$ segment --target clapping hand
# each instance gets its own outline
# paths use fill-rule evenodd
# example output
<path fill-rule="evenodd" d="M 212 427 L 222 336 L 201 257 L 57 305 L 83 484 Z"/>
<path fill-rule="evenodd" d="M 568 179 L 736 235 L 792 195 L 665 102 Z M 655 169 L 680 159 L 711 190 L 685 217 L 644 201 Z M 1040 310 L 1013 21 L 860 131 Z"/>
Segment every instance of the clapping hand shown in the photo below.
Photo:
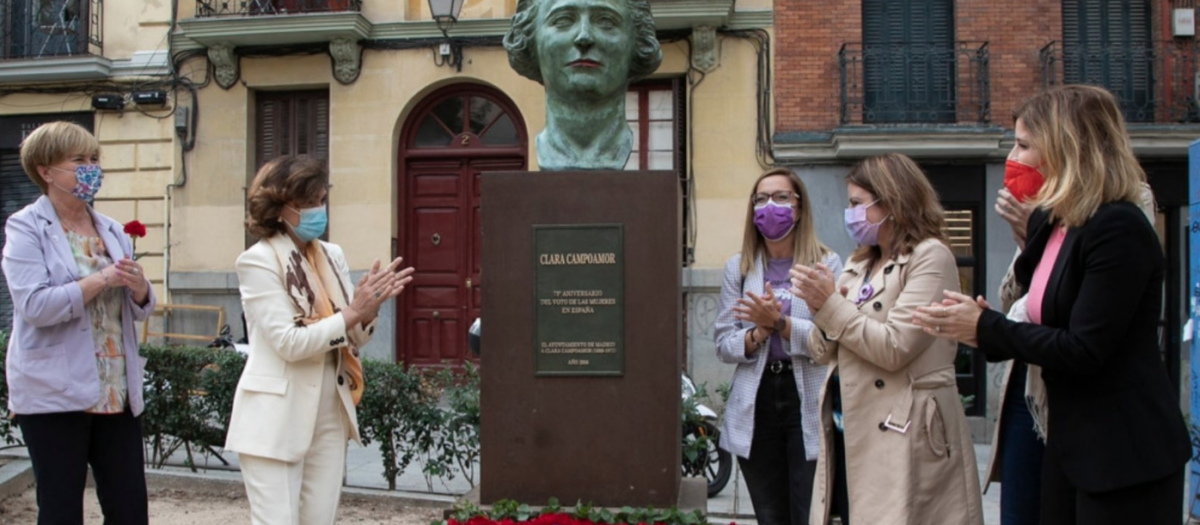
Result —
<path fill-rule="evenodd" d="M 746 292 L 745 297 L 737 299 L 737 305 L 733 306 L 734 315 L 737 320 L 749 322 L 768 331 L 772 329 L 776 320 L 781 314 L 781 304 L 776 300 L 769 283 L 765 283 L 763 295 L 757 295 L 752 292 Z"/>
<path fill-rule="evenodd" d="M 790 291 L 794 296 L 804 300 L 810 311 L 815 313 L 823 306 L 825 301 L 834 293 L 835 287 L 834 278 L 830 269 L 823 264 L 818 264 L 814 267 L 808 267 L 797 263 L 788 273 L 792 284 Z"/>
<path fill-rule="evenodd" d="M 361 277 L 355 289 L 353 300 L 348 307 L 360 316 L 363 324 L 368 323 L 375 318 L 381 305 L 388 300 L 399 295 L 410 281 L 415 270 L 411 267 L 400 269 L 403 257 L 397 257 L 385 268 L 381 268 L 381 263 L 377 258 L 368 272 Z"/>
<path fill-rule="evenodd" d="M 947 290 L 943 292 L 945 297 L 940 303 L 934 302 L 930 306 L 918 307 L 913 316 L 913 323 L 924 329 L 926 333 L 942 338 L 956 341 L 971 347 L 978 347 L 976 331 L 979 318 L 983 310 L 991 308 L 981 295 L 975 299 L 960 293 Z"/>

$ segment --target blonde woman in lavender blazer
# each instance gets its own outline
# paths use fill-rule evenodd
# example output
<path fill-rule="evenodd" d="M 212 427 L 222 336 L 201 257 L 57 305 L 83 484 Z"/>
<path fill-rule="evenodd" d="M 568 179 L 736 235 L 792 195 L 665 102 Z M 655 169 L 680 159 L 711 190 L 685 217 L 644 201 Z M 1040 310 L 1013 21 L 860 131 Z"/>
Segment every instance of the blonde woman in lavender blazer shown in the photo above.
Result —
<path fill-rule="evenodd" d="M 818 396 L 825 369 L 810 358 L 806 339 L 812 325 L 807 304 L 789 293 L 788 271 L 793 264 L 824 265 L 834 272 L 841 272 L 841 259 L 818 241 L 811 220 L 807 192 L 801 180 L 788 169 L 772 169 L 758 177 L 748 197 L 743 250 L 729 259 L 725 269 L 715 333 L 719 360 L 736 365 L 721 430 L 720 446 L 737 456 L 749 490 L 757 521 L 762 525 L 807 524 L 818 448 Z"/>
<path fill-rule="evenodd" d="M 90 465 L 105 523 L 144 524 L 148 519 L 141 432 L 143 360 L 138 353 L 135 325 L 154 309 L 154 294 L 140 264 L 131 258 L 132 246 L 120 223 L 93 210 L 90 204 L 102 181 L 98 140 L 83 127 L 67 122 L 50 122 L 33 131 L 20 145 L 23 170 L 44 194 L 6 221 L 2 266 L 13 303 L 13 321 L 6 362 L 9 412 L 15 415 L 31 458 L 37 490 L 38 523 L 83 523 L 84 487 Z"/>

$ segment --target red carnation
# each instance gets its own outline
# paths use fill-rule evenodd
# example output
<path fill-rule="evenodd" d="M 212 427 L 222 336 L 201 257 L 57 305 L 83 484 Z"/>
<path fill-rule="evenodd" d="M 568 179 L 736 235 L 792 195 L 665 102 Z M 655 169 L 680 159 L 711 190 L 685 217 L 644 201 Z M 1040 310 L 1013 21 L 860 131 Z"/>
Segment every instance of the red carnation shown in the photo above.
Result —
<path fill-rule="evenodd" d="M 137 220 L 133 220 L 124 224 L 124 232 L 131 237 L 136 238 L 144 237 L 146 234 L 146 226 Z"/>

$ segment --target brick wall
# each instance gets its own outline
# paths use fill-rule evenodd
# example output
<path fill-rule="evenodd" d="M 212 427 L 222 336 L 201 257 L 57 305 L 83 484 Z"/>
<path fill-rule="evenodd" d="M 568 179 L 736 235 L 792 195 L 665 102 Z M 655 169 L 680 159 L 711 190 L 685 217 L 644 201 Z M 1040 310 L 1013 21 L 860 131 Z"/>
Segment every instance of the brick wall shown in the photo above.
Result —
<path fill-rule="evenodd" d="M 989 70 L 990 80 L 991 124 L 1012 128 L 1011 115 L 1017 104 L 1041 88 L 1041 67 L 1039 52 L 1048 42 L 1062 39 L 1062 15 L 1061 0 L 956 0 L 955 5 L 956 40 L 988 41 L 990 61 Z"/>
<path fill-rule="evenodd" d="M 777 132 L 829 131 L 839 125 L 840 81 L 837 54 L 843 42 L 861 42 L 861 0 L 775 0 L 775 103 Z M 956 41 L 989 42 L 990 124 L 1012 128 L 1011 113 L 1019 103 L 1042 87 L 1040 50 L 1050 42 L 1062 40 L 1062 0 L 955 0 L 955 37 Z M 1192 7 L 1197 0 L 1148 0 L 1151 5 L 1152 40 L 1189 44 L 1191 40 L 1173 39 L 1170 27 L 1173 7 Z M 1171 99 L 1191 90 L 1189 68 L 1176 85 L 1166 86 L 1158 95 Z M 972 123 L 970 112 L 959 111 L 960 122 Z M 965 101 L 971 87 L 960 85 L 959 97 Z M 1161 104 L 1160 122 L 1167 118 L 1165 104 Z M 960 74 L 960 84 L 966 77 Z"/>
<path fill-rule="evenodd" d="M 840 86 L 837 54 L 842 42 L 861 42 L 861 0 L 776 0 L 774 4 L 774 17 L 775 31 L 774 86 L 776 109 L 776 132 L 829 130 L 837 126 L 839 115 L 839 92 Z"/>
<path fill-rule="evenodd" d="M 776 55 L 775 60 L 776 126 L 779 132 L 808 131 L 827 131 L 839 125 L 840 83 L 837 54 L 842 42 L 861 42 L 861 0 L 825 2 L 809 0 L 777 0 L 775 4 Z M 1011 111 L 1020 101 L 1041 87 L 1039 50 L 1050 41 L 1061 39 L 1061 0 L 958 0 L 955 4 L 957 41 L 988 41 L 989 60 L 991 123 L 1011 127 Z"/>

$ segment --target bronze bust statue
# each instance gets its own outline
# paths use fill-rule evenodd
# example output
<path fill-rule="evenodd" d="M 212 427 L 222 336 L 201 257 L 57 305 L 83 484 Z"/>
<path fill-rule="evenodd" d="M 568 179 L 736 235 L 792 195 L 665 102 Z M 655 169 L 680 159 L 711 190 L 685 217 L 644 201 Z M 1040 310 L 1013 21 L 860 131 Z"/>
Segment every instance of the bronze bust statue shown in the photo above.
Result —
<path fill-rule="evenodd" d="M 662 56 L 648 0 L 520 0 L 509 31 L 503 41 L 511 67 L 521 75 L 543 84 L 546 94 L 546 127 L 535 139 L 539 168 L 545 171 L 623 169 L 632 149 L 632 134 L 625 117 L 625 96 L 629 83 L 648 76 L 660 65 Z"/>

